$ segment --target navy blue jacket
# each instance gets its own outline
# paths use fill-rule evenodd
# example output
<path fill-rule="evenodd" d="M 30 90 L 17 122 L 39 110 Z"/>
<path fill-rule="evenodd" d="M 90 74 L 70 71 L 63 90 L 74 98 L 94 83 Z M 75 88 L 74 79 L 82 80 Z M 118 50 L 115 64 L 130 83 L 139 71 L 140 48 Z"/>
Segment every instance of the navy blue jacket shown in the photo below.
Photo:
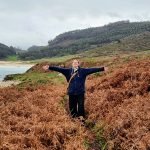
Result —
<path fill-rule="evenodd" d="M 68 93 L 66 94 L 71 94 L 75 95 L 80 94 L 85 92 L 85 82 L 87 75 L 97 72 L 104 71 L 104 67 L 98 68 L 83 68 L 79 67 L 78 72 L 73 78 L 70 83 L 69 87 L 68 88 Z M 64 68 L 56 66 L 49 66 L 49 70 L 51 70 L 59 72 L 63 74 L 66 78 L 67 82 L 69 82 L 69 80 L 73 72 L 73 68 Z"/>

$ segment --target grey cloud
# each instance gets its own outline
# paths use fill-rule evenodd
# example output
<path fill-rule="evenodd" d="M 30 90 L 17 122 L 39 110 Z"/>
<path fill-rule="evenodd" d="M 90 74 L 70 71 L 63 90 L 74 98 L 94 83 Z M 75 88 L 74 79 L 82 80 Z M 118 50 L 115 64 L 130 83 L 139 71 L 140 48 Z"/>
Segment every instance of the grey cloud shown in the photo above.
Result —
<path fill-rule="evenodd" d="M 149 8 L 150 2 L 149 0 L 128 0 L 124 1 L 118 0 L 75 0 L 77 1 L 69 0 L 0 0 L 0 31 L 1 35 L 0 38 L 0 42 L 9 45 L 18 46 L 25 49 L 32 45 L 46 45 L 48 40 L 52 39 L 57 35 L 63 32 L 71 30 L 90 27 L 95 26 L 100 26 L 112 22 L 125 19 L 130 19 L 131 21 L 150 20 L 150 12 Z"/>

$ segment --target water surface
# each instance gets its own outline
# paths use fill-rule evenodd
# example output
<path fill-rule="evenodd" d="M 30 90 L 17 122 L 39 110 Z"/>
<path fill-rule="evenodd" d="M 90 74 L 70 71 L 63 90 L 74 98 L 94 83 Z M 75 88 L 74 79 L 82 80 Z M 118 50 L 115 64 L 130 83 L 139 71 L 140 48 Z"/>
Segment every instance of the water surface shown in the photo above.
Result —
<path fill-rule="evenodd" d="M 0 81 L 2 81 L 6 75 L 11 74 L 23 73 L 27 71 L 27 70 L 33 66 L 34 65 L 26 65 L 22 64 L 24 65 L 20 64 L 19 65 L 15 64 L 10 64 L 4 65 L 6 64 L 0 64 Z"/>

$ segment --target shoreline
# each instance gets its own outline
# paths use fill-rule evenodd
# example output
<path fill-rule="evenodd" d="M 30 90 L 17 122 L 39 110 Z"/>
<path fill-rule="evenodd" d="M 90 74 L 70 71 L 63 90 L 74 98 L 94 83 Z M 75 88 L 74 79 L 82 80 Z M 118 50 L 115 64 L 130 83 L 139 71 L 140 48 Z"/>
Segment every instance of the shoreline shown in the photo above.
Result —
<path fill-rule="evenodd" d="M 21 66 L 23 65 L 27 66 L 25 65 L 30 66 L 32 66 L 36 64 L 34 63 L 21 61 L 1 61 L 0 59 L 0 67 L 2 65 L 6 66 L 8 65 L 12 65 L 16 66 L 21 65 Z"/>
<path fill-rule="evenodd" d="M 0 81 L 0 88 L 3 88 L 13 86 L 21 83 L 21 81 L 17 80 L 10 80 L 6 81 Z"/>
<path fill-rule="evenodd" d="M 11 67 L 11 66 L 14 67 L 29 67 L 29 68 L 35 65 L 36 64 L 34 64 L 30 62 L 16 61 L 1 61 L 0 59 L 0 68 Z M 6 81 L 2 79 L 1 81 L 0 79 L 0 88 L 2 88 L 14 86 L 21 83 L 21 81 L 17 80 L 6 80 Z"/>

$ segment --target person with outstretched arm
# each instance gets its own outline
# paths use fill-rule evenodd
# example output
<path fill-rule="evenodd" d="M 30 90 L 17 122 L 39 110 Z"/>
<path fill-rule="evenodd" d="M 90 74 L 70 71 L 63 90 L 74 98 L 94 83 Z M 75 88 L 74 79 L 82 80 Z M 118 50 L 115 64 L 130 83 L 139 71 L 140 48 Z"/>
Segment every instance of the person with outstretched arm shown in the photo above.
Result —
<path fill-rule="evenodd" d="M 51 70 L 56 71 L 61 73 L 65 76 L 68 83 L 67 93 L 69 96 L 69 108 L 71 115 L 73 118 L 77 117 L 82 121 L 84 121 L 85 117 L 84 101 L 85 99 L 85 81 L 87 76 L 93 73 L 104 71 L 106 71 L 109 69 L 106 67 L 88 68 L 84 68 L 80 67 L 80 64 L 78 60 L 74 59 L 72 62 L 72 67 L 70 68 L 65 68 L 57 66 L 51 66 L 47 65 L 43 66 L 43 69 L 46 70 Z"/>

